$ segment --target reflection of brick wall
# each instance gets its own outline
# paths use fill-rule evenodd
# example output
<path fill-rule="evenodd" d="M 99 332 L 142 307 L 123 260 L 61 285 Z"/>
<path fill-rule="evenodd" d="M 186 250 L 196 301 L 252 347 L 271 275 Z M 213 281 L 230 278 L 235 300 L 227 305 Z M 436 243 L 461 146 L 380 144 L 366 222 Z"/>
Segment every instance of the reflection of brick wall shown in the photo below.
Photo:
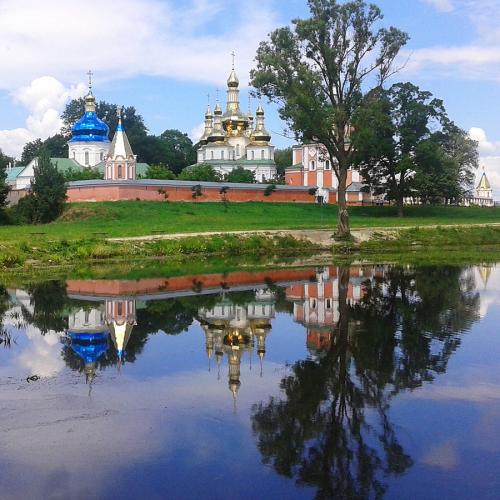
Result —
<path fill-rule="evenodd" d="M 68 202 L 138 200 L 154 201 L 163 201 L 167 199 L 171 201 L 194 201 L 198 202 L 211 201 L 221 202 L 222 198 L 220 190 L 224 185 L 228 188 L 224 198 L 231 202 L 243 202 L 252 201 L 314 203 L 314 199 L 303 186 L 299 186 L 295 189 L 291 188 L 283 189 L 277 186 L 275 191 L 268 196 L 263 195 L 265 186 L 257 185 L 255 187 L 241 188 L 232 187 L 230 183 L 210 186 L 202 185 L 201 194 L 194 200 L 191 186 L 176 185 L 172 183 L 162 185 L 155 183 L 149 184 L 143 181 L 135 183 L 134 181 L 117 184 L 96 183 L 85 185 L 81 183 L 70 185 L 67 192 Z"/>
<path fill-rule="evenodd" d="M 332 331 L 324 332 L 312 329 L 308 329 L 307 334 L 307 344 L 308 348 L 313 347 L 318 350 L 325 350 L 330 348 L 332 340 L 333 333 Z"/>

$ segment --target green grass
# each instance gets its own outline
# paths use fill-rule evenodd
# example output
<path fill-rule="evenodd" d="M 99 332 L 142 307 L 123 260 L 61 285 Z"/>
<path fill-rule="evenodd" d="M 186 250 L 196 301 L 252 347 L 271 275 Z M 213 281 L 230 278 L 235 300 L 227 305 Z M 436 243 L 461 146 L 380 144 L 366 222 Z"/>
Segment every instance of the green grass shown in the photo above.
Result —
<path fill-rule="evenodd" d="M 41 240 L 95 238 L 136 236 L 159 233 L 274 229 L 335 228 L 338 207 L 331 205 L 322 206 L 311 204 L 277 203 L 231 203 L 225 208 L 222 203 L 178 203 L 130 201 L 121 202 L 69 204 L 62 218 L 51 224 L 36 226 L 0 226 L 0 244 L 25 242 L 32 245 Z M 373 227 L 418 226 L 433 225 L 487 223 L 500 223 L 500 210 L 474 207 L 440 207 L 425 206 L 406 208 L 406 217 L 398 218 L 393 207 L 350 207 L 351 222 L 352 228 Z"/>

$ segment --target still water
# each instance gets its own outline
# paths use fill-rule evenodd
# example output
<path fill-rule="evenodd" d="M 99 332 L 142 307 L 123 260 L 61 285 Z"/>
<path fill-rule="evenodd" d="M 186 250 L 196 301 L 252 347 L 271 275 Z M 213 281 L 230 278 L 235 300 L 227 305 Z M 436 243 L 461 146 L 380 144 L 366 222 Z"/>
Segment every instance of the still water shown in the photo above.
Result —
<path fill-rule="evenodd" d="M 18 288 L 0 287 L 0 404 L 0 496 L 5 499 L 70 498 L 413 498 L 500 498 L 500 267 L 490 266 L 421 268 L 380 266 L 299 268 L 133 280 L 84 280 L 50 281 Z"/>

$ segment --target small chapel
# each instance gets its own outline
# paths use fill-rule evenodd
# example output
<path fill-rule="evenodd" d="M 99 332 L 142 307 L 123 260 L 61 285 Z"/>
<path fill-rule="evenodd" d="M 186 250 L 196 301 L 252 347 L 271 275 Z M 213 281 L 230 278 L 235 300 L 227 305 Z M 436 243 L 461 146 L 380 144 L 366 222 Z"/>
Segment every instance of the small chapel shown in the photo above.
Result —
<path fill-rule="evenodd" d="M 227 81 L 227 91 L 226 108 L 224 113 L 217 98 L 217 100 L 213 113 L 209 104 L 205 114 L 205 125 L 204 132 L 199 141 L 197 156 L 197 164 L 209 164 L 222 176 L 226 175 L 236 168 L 241 167 L 254 173 L 255 179 L 260 182 L 273 179 L 276 175 L 276 167 L 274 159 L 274 147 L 271 143 L 271 134 L 266 130 L 264 110 L 260 104 L 255 113 L 255 120 L 250 108 L 247 113 L 241 112 L 239 97 L 239 80 L 235 71 L 233 54 L 232 70 Z"/>

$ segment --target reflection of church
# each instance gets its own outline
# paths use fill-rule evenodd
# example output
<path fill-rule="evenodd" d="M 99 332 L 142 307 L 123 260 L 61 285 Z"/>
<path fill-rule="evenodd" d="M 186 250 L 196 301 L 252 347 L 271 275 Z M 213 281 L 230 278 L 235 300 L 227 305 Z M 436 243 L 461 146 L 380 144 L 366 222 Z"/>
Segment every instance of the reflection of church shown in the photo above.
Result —
<path fill-rule="evenodd" d="M 335 332 L 335 328 L 339 320 L 339 283 L 335 268 L 326 268 L 317 271 L 314 282 L 293 284 L 286 288 L 286 298 L 294 303 L 293 313 L 295 321 L 305 326 L 307 330 L 307 346 L 310 351 L 317 354 L 327 349 L 331 346 Z M 347 292 L 347 303 L 352 305 L 360 301 L 366 293 L 364 282 L 378 272 L 368 268 L 361 268 L 351 267 L 350 272 L 350 277 Z"/>
<path fill-rule="evenodd" d="M 86 381 L 90 383 L 95 378 L 97 361 L 108 351 L 110 339 L 117 351 L 119 364 L 123 362 L 126 346 L 130 338 L 133 327 L 136 323 L 135 300 L 106 300 L 104 307 L 81 308 L 69 315 L 67 337 L 70 342 L 70 346 L 77 356 L 83 360 Z"/>
<path fill-rule="evenodd" d="M 244 305 L 239 305 L 226 296 L 222 296 L 221 300 L 210 309 L 201 309 L 197 315 L 205 334 L 207 355 L 210 363 L 214 353 L 220 376 L 220 367 L 225 353 L 227 358 L 229 367 L 228 380 L 229 388 L 235 398 L 241 384 L 240 377 L 240 369 L 244 350 L 250 355 L 250 363 L 256 343 L 257 354 L 260 359 L 262 375 L 262 364 L 266 350 L 266 337 L 271 329 L 271 321 L 275 316 L 275 306 L 273 293 L 267 290 L 258 290 L 255 294 L 255 299 Z"/>

